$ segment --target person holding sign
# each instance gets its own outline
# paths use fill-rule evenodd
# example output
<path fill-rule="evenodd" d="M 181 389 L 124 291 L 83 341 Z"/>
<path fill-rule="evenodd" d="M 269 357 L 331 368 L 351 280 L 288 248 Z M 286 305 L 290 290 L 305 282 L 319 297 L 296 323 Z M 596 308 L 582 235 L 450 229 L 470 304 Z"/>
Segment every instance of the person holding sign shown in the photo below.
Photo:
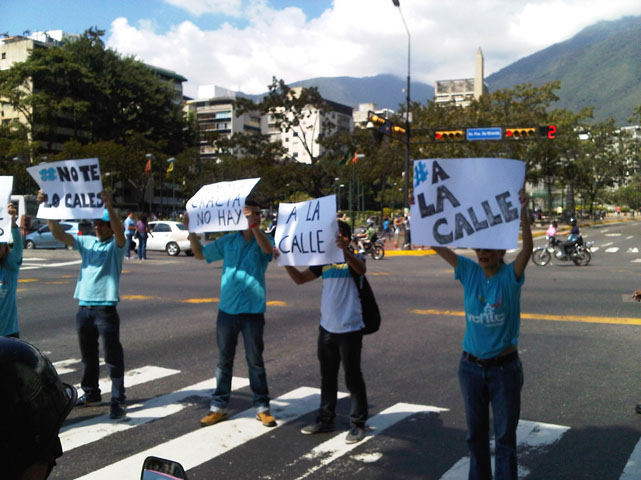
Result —
<path fill-rule="evenodd" d="M 360 276 L 366 273 L 365 257 L 350 252 L 351 229 L 348 223 L 338 220 L 339 234 L 336 240 L 337 246 L 343 251 L 345 262 L 322 266 L 311 266 L 302 271 L 292 266 L 285 266 L 289 275 L 296 284 L 303 284 L 322 276 L 323 284 L 321 303 L 321 315 L 318 342 L 318 353 L 321 375 L 321 403 L 316 423 L 303 427 L 300 433 L 313 434 L 333 431 L 337 400 L 338 374 L 341 360 L 344 368 L 346 384 L 351 396 L 350 429 L 346 437 L 346 444 L 357 443 L 365 437 L 365 423 L 368 417 L 368 408 L 366 388 L 361 369 L 362 331 L 363 327 L 362 310 L 357 287 L 353 275 Z"/>
<path fill-rule="evenodd" d="M 239 334 L 243 335 L 251 389 L 253 393 L 253 404 L 257 413 L 256 418 L 266 427 L 276 427 L 276 419 L 270 414 L 268 386 L 263 358 L 263 334 L 265 322 L 264 314 L 266 310 L 265 274 L 268 264 L 272 259 L 273 239 L 267 236 L 260 228 L 260 207 L 255 201 L 247 200 L 243 209 L 248 222 L 248 228 L 242 231 L 227 234 L 203 247 L 196 232 L 189 232 L 189 239 L 194 257 L 199 260 L 205 260 L 209 263 L 223 259 L 220 300 L 216 324 L 216 335 L 219 354 L 216 372 L 216 387 L 211 400 L 210 412 L 200 420 L 201 426 L 210 426 L 228 418 L 227 407 L 230 400 L 234 358 Z M 183 217 L 183 224 L 189 229 L 189 215 L 186 211 Z"/>
<path fill-rule="evenodd" d="M 489 406 L 492 405 L 495 439 L 495 480 L 516 480 L 518 476 L 516 442 L 516 431 L 520 413 L 520 397 L 523 381 L 523 372 L 517 349 L 520 323 L 520 294 L 524 279 L 524 272 L 532 251 L 533 241 L 526 208 L 528 197 L 522 189 L 518 194 L 521 205 L 522 248 L 513 262 L 508 264 L 504 262 L 505 250 L 475 249 L 477 262 L 456 254 L 447 247 L 432 247 L 443 259 L 455 269 L 455 277 L 463 284 L 466 326 L 458 375 L 465 405 L 467 425 L 467 441 L 471 455 L 469 479 L 492 479 L 489 431 Z"/>
<path fill-rule="evenodd" d="M 79 302 L 79 309 L 76 316 L 76 324 L 83 365 L 81 384 L 84 394 L 76 401 L 76 406 L 87 406 L 101 402 L 101 394 L 99 386 L 99 361 L 98 338 L 102 337 L 104 356 L 112 383 L 110 418 L 119 419 L 125 417 L 124 355 L 119 336 L 120 320 L 116 309 L 119 299 L 119 283 L 126 246 L 126 242 L 123 224 L 113 208 L 113 198 L 110 192 L 103 190 L 100 195 L 105 207 L 102 217 L 93 221 L 95 236 L 72 236 L 64 231 L 57 220 L 46 220 L 55 239 L 78 251 L 82 259 L 82 264 L 74 296 Z M 42 189 L 38 194 L 38 203 L 46 201 Z"/>
<path fill-rule="evenodd" d="M 0 336 L 7 337 L 19 337 L 18 317 L 16 296 L 19 270 L 22 263 L 23 255 L 23 245 L 19 227 L 16 222 L 17 211 L 13 204 L 9 202 L 7 212 L 11 219 L 11 233 L 13 241 L 13 247 L 7 243 L 0 243 Z"/>

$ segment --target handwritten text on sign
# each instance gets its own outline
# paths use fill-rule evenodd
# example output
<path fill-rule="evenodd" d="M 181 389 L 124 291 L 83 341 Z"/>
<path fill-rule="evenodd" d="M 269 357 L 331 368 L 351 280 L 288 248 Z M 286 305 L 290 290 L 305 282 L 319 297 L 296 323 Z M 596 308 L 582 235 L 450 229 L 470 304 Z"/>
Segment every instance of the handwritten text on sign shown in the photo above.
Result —
<path fill-rule="evenodd" d="M 345 262 L 342 250 L 337 247 L 336 240 L 338 233 L 338 225 L 336 219 L 336 195 L 332 195 L 313 200 L 294 204 L 280 203 L 279 208 L 275 239 L 276 246 L 281 253 L 278 259 L 278 265 L 305 266 Z"/>
<path fill-rule="evenodd" d="M 246 230 L 249 226 L 246 217 L 243 213 L 246 198 L 260 179 L 254 178 L 227 182 L 221 182 L 204 186 L 187 202 L 187 209 L 189 216 L 189 231 L 194 233 L 223 231 Z"/>
<path fill-rule="evenodd" d="M 8 213 L 8 206 L 12 192 L 13 180 L 13 176 L 0 176 L 0 242 L 12 242 L 11 227 L 11 217 Z"/>
<path fill-rule="evenodd" d="M 104 205 L 100 194 L 103 188 L 100 171 L 99 161 L 96 157 L 89 159 L 68 160 L 43 164 L 27 168 L 28 173 L 32 176 L 46 196 L 46 201 L 40 204 L 37 214 L 38 218 L 53 219 L 69 219 L 100 218 L 103 213 Z"/>
<path fill-rule="evenodd" d="M 414 203 L 411 208 L 412 242 L 425 245 L 476 248 L 508 249 L 517 248 L 520 213 L 518 191 L 522 188 L 525 174 L 525 163 L 516 160 L 493 158 L 466 158 L 459 159 L 418 160 L 414 161 Z"/>

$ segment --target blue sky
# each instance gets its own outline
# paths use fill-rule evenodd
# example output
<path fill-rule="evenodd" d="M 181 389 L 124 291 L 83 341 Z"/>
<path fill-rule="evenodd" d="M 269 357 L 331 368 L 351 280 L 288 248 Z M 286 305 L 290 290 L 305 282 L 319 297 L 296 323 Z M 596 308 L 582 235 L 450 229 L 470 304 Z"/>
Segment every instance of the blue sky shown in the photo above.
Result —
<path fill-rule="evenodd" d="M 105 44 L 123 54 L 132 55 L 148 63 L 177 72 L 186 77 L 185 94 L 196 98 L 199 86 L 213 84 L 248 93 L 263 93 L 274 75 L 289 83 L 315 77 L 349 76 L 360 77 L 391 73 L 403 78 L 407 73 L 407 35 L 400 13 L 404 17 L 411 35 L 412 54 L 411 65 L 412 80 L 433 84 L 436 80 L 472 77 L 476 50 L 481 47 L 484 53 L 486 75 L 553 44 L 568 39 L 584 28 L 601 20 L 614 20 L 626 15 L 641 16 L 641 0 L 464 0 L 400 0 L 401 8 L 396 8 L 390 0 L 0 0 L 0 33 L 21 34 L 25 31 L 62 30 L 68 33 L 80 33 L 93 25 L 105 29 Z"/>

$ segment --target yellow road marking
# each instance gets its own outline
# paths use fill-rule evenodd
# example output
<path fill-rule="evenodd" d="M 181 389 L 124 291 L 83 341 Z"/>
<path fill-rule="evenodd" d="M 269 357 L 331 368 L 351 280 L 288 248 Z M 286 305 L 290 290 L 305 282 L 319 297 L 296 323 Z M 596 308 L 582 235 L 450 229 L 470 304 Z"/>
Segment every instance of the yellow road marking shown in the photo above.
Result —
<path fill-rule="evenodd" d="M 390 274 L 391 273 L 383 272 L 374 272 L 366 274 L 369 276 L 389 276 Z"/>
<path fill-rule="evenodd" d="M 183 303 L 190 303 L 194 304 L 207 303 L 212 303 L 219 302 L 219 298 L 194 298 L 190 299 L 182 300 Z"/>
<path fill-rule="evenodd" d="M 126 300 L 147 300 L 156 299 L 159 297 L 140 295 L 125 295 L 121 296 L 121 299 Z"/>
<path fill-rule="evenodd" d="M 57 277 L 63 279 L 70 278 L 75 278 L 75 276 L 73 275 L 64 275 Z"/>
<path fill-rule="evenodd" d="M 287 305 L 286 302 L 282 301 L 267 301 L 266 304 L 268 306 L 285 306 Z"/>
<path fill-rule="evenodd" d="M 25 283 L 38 282 L 39 280 L 40 279 L 30 278 L 23 278 L 25 279 L 20 279 L 19 278 L 18 283 Z"/>
<path fill-rule="evenodd" d="M 522 319 L 541 320 L 563 322 L 597 323 L 608 324 L 633 325 L 641 325 L 641 318 L 629 317 L 604 317 L 590 316 L 568 315 L 557 315 L 541 314 L 521 313 Z M 464 311 L 446 310 L 424 309 L 414 309 L 410 312 L 421 315 L 439 315 L 464 317 Z"/>
<path fill-rule="evenodd" d="M 49 285 L 67 284 L 71 282 L 63 280 L 59 280 L 57 281 L 52 281 L 44 282 L 44 284 Z"/>

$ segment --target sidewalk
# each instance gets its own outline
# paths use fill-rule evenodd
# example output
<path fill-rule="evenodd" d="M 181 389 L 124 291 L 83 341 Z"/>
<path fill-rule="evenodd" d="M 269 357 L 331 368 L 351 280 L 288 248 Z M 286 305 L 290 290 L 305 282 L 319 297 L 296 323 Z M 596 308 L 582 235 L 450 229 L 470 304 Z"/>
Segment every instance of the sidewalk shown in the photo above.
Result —
<path fill-rule="evenodd" d="M 399 248 L 395 247 L 393 240 L 385 242 L 385 256 L 420 256 L 435 255 L 435 251 L 427 247 L 423 247 L 414 245 L 412 250 L 403 250 L 399 241 Z M 580 228 L 602 225 L 616 224 L 624 222 L 635 221 L 641 222 L 641 216 L 622 216 L 617 218 L 615 214 L 607 216 L 604 220 L 593 221 L 593 220 L 583 222 L 579 221 Z M 533 238 L 544 237 L 548 226 L 547 225 L 536 222 L 531 226 Z M 568 235 L 570 231 L 570 227 L 566 225 L 562 225 L 558 230 L 557 234 L 561 236 Z"/>

